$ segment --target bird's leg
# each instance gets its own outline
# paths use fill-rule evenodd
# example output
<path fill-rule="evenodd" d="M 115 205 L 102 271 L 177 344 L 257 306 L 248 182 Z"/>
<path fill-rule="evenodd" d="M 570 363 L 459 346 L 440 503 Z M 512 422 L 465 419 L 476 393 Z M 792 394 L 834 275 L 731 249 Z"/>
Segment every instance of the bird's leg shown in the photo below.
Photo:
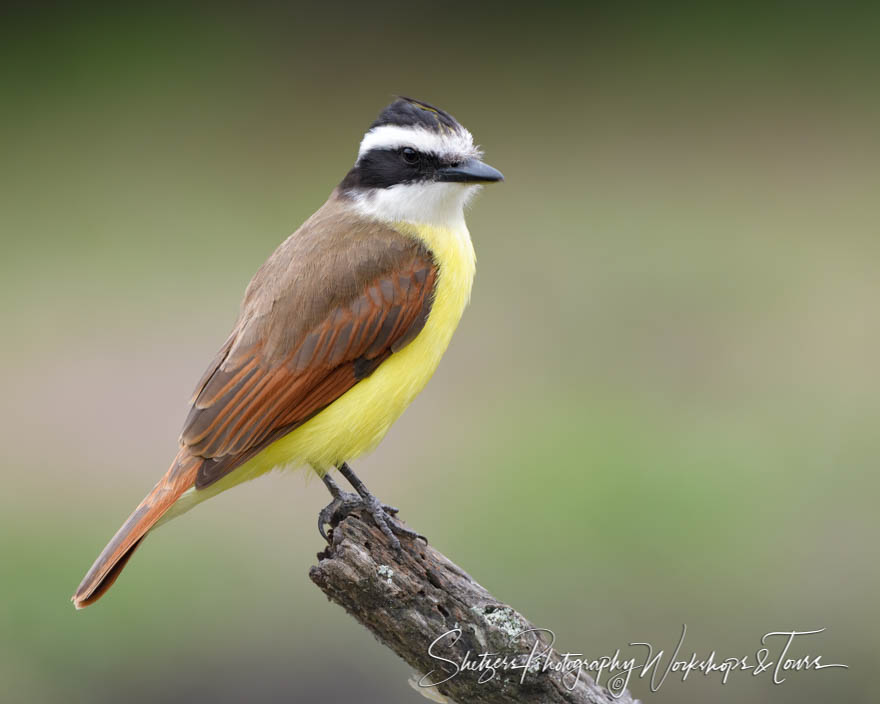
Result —
<path fill-rule="evenodd" d="M 318 517 L 318 529 L 322 537 L 330 542 L 325 530 L 326 525 L 336 525 L 355 509 L 363 508 L 368 511 L 385 535 L 389 537 L 390 542 L 395 549 L 400 549 L 399 540 L 390 531 L 394 530 L 401 534 L 420 537 L 427 542 L 425 538 L 401 526 L 392 517 L 399 511 L 395 507 L 383 504 L 370 493 L 362 482 L 346 465 L 347 469 L 353 479 L 349 479 L 358 491 L 358 494 L 342 491 L 327 471 L 320 477 L 333 498 L 330 504 L 322 509 Z M 388 528 L 390 521 L 392 528 Z"/>
<path fill-rule="evenodd" d="M 384 504 L 371 494 L 365 485 L 354 473 L 348 464 L 344 462 L 338 468 L 340 472 L 352 486 L 360 497 L 364 508 L 369 512 L 377 526 L 388 539 L 390 544 L 396 551 L 400 551 L 401 546 L 396 534 L 403 535 L 413 539 L 420 539 L 427 543 L 427 538 L 403 526 L 394 516 L 400 511 L 395 507 Z"/>
<path fill-rule="evenodd" d="M 363 505 L 363 501 L 358 495 L 342 491 L 327 471 L 320 475 L 323 482 L 328 489 L 333 499 L 330 503 L 321 510 L 318 517 L 318 529 L 322 537 L 329 542 L 328 538 L 325 532 L 325 525 L 335 525 L 354 509 Z"/>

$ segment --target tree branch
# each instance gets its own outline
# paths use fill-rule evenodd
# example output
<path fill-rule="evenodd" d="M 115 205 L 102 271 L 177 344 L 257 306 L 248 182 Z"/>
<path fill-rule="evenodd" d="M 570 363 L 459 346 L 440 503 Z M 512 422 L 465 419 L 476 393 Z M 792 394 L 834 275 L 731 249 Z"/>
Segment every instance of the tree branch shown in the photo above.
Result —
<path fill-rule="evenodd" d="M 558 668 L 563 658 L 548 646 L 549 633 L 535 629 L 518 611 L 499 601 L 447 557 L 420 541 L 403 540 L 403 553 L 395 554 L 371 519 L 356 511 L 332 529 L 331 543 L 318 557 L 320 562 L 310 569 L 309 577 L 318 587 L 420 674 L 428 673 L 423 682 L 441 683 L 429 688 L 413 685 L 428 697 L 465 704 L 508 704 L 520 702 L 532 704 L 634 704 L 626 690 L 615 696 L 604 687 L 599 686 L 584 672 L 571 671 L 567 674 L 544 666 L 547 661 Z M 465 670 L 462 665 L 467 652 L 469 662 L 479 665 L 482 653 L 495 653 L 517 663 L 516 668 L 497 667 L 493 678 L 487 670 Z"/>

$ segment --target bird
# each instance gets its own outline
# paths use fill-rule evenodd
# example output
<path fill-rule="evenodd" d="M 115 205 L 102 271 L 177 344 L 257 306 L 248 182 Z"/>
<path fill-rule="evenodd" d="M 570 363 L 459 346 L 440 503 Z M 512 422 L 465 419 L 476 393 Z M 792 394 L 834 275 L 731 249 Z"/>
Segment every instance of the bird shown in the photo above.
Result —
<path fill-rule="evenodd" d="M 362 138 L 354 164 L 321 207 L 271 253 L 247 286 L 234 328 L 196 385 L 171 467 L 125 521 L 89 569 L 71 599 L 78 610 L 92 604 L 105 594 L 149 532 L 214 495 L 277 468 L 310 468 L 322 478 L 332 500 L 318 515 L 319 533 L 357 507 L 365 509 L 396 551 L 401 549 L 399 537 L 423 538 L 396 519 L 397 509 L 376 499 L 348 463 L 373 450 L 433 375 L 469 302 L 476 266 L 475 250 L 464 217 L 465 207 L 483 184 L 503 181 L 502 173 L 484 162 L 470 132 L 445 110 L 412 98 L 396 97 L 374 120 Z M 355 491 L 343 491 L 330 474 L 336 468 Z"/>

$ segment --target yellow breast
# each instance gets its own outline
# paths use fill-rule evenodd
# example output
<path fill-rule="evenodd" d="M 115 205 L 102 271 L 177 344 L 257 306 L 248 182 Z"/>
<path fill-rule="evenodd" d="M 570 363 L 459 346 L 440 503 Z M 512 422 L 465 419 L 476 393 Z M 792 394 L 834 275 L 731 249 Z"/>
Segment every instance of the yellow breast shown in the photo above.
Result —
<path fill-rule="evenodd" d="M 438 265 L 438 273 L 431 311 L 423 328 L 413 341 L 382 363 L 377 370 L 308 421 L 271 445 L 218 482 L 192 496 L 187 496 L 184 502 L 201 501 L 277 467 L 311 466 L 322 471 L 371 451 L 430 379 L 449 343 L 470 296 L 475 270 L 475 252 L 464 222 L 453 228 L 397 223 L 394 229 L 422 240 L 432 252 Z"/>

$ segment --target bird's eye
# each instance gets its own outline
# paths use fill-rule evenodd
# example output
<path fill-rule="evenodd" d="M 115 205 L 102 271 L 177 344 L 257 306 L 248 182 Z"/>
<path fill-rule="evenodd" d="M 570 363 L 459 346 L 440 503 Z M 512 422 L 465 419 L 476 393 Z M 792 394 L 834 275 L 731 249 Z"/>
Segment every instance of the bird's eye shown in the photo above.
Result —
<path fill-rule="evenodd" d="M 418 152 L 412 148 L 406 147 L 401 150 L 401 154 L 403 159 L 406 163 L 410 165 L 414 165 L 418 163 L 419 157 Z"/>

